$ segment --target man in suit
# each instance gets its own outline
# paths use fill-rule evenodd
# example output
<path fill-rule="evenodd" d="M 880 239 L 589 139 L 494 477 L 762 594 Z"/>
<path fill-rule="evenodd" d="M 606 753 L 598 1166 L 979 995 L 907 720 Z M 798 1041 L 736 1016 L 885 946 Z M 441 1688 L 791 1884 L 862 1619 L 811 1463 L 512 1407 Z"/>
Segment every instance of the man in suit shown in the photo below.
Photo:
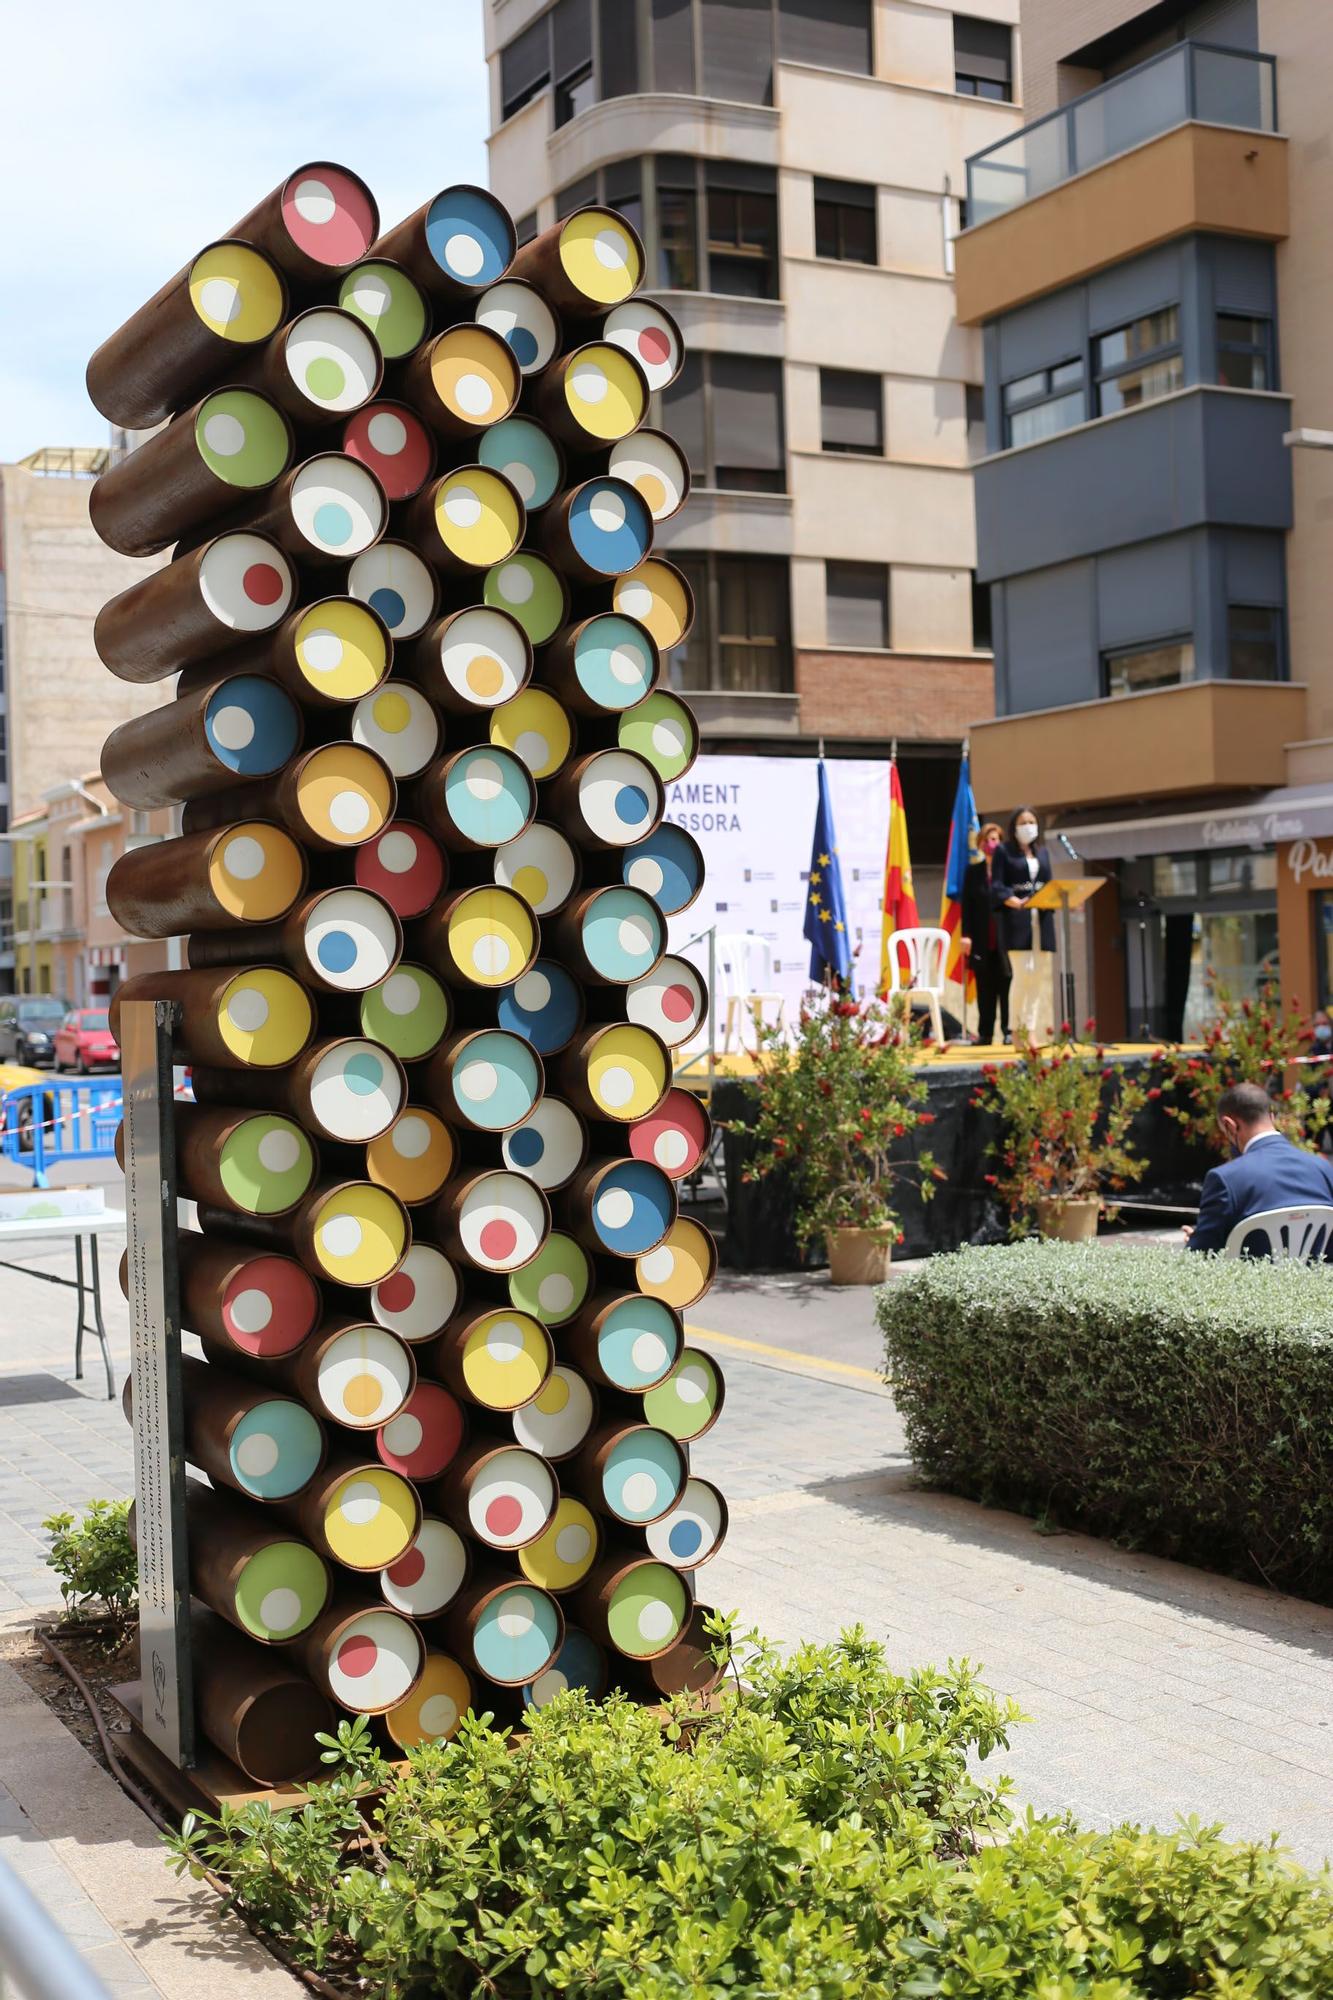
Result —
<path fill-rule="evenodd" d="M 1235 1156 L 1205 1176 L 1197 1224 L 1186 1232 L 1189 1250 L 1221 1250 L 1236 1223 L 1261 1212 L 1286 1207 L 1333 1204 L 1333 1164 L 1324 1156 L 1301 1149 L 1284 1137 L 1273 1124 L 1269 1095 L 1259 1083 L 1242 1082 L 1225 1089 L 1218 1100 L 1218 1123 Z"/>

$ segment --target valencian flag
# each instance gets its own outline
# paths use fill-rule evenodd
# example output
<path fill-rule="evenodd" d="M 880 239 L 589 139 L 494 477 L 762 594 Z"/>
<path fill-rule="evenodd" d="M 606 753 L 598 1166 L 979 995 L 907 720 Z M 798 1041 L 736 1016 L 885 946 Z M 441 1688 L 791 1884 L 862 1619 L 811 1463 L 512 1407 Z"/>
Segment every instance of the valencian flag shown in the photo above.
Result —
<path fill-rule="evenodd" d="M 812 846 L 807 899 L 803 930 L 811 946 L 810 971 L 811 980 L 845 982 L 850 979 L 852 960 L 831 801 L 823 758 L 818 764 L 818 800 Z"/>
<path fill-rule="evenodd" d="M 890 762 L 890 800 L 883 898 L 883 922 L 881 946 L 880 997 L 887 997 L 892 985 L 887 942 L 894 931 L 918 927 L 920 919 L 915 897 L 903 793 L 896 758 Z"/>
<path fill-rule="evenodd" d="M 948 933 L 950 942 L 946 968 L 946 978 L 965 985 L 966 998 L 974 995 L 975 982 L 970 963 L 964 965 L 961 947 L 961 902 L 966 867 L 975 859 L 979 821 L 970 781 L 969 752 L 965 743 L 963 752 L 951 824 L 941 908 L 940 925 Z"/>

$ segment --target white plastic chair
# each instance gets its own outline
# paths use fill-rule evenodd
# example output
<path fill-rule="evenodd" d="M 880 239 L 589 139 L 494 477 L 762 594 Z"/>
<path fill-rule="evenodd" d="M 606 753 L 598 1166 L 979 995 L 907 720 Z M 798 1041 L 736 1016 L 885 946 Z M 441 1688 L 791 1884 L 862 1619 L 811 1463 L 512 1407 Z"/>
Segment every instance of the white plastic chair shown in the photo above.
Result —
<path fill-rule="evenodd" d="M 909 1007 L 913 999 L 922 999 L 929 1007 L 935 1042 L 942 1046 L 945 1040 L 941 1011 L 950 942 L 949 934 L 941 928 L 916 927 L 892 932 L 888 942 L 889 994 L 905 993 Z"/>
<path fill-rule="evenodd" d="M 777 1010 L 770 1025 L 781 1028 L 785 1023 L 784 997 L 773 985 L 773 950 L 768 941 L 754 933 L 718 935 L 715 942 L 715 963 L 718 992 L 714 1004 L 721 1009 L 724 1027 L 722 1053 L 731 1052 L 733 1033 L 737 1035 L 739 1048 L 746 1048 L 746 1020 L 753 1029 L 756 1046 L 760 1027 L 764 1025 L 764 1008 L 769 1005 Z"/>
<path fill-rule="evenodd" d="M 1251 1215 L 1234 1226 L 1221 1253 L 1227 1258 L 1236 1258 L 1244 1254 L 1244 1246 L 1252 1236 L 1264 1235 L 1269 1243 L 1268 1255 L 1272 1261 L 1319 1261 L 1328 1256 L 1333 1243 L 1333 1205 L 1284 1207 Z"/>

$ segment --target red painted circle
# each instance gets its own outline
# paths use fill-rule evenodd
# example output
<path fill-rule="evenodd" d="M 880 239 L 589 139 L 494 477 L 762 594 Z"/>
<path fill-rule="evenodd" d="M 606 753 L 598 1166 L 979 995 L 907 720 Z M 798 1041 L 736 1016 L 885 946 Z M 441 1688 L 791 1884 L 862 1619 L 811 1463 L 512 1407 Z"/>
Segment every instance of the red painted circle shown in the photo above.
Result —
<path fill-rule="evenodd" d="M 681 1022 L 690 1019 L 695 1010 L 695 996 L 689 988 L 680 983 L 666 988 L 661 995 L 662 1012 L 667 1019 L 674 1022 Z"/>
<path fill-rule="evenodd" d="M 707 1137 L 707 1124 L 701 1108 L 690 1092 L 674 1086 L 657 1110 L 632 1124 L 628 1132 L 629 1149 L 632 1156 L 657 1166 L 673 1180 L 678 1180 L 693 1170 L 701 1158 Z M 680 1135 L 686 1141 L 686 1153 L 682 1161 L 667 1166 L 657 1155 L 658 1142 L 668 1135 Z"/>
<path fill-rule="evenodd" d="M 388 903 L 401 921 L 424 914 L 439 897 L 445 878 L 445 861 L 439 846 L 422 828 L 400 819 L 391 823 L 373 840 L 356 850 L 355 879 L 359 886 L 379 895 Z M 392 835 L 396 844 L 406 837 L 414 844 L 415 858 L 407 869 L 390 869 L 381 858 L 381 844 Z"/>
<path fill-rule="evenodd" d="M 382 1281 L 377 1288 L 377 1300 L 384 1310 L 393 1314 L 399 1314 L 409 1309 L 415 1300 L 417 1288 L 413 1279 L 403 1270 Z"/>
<path fill-rule="evenodd" d="M 653 364 L 662 364 L 668 362 L 671 354 L 671 340 L 665 329 L 654 326 L 650 326 L 641 330 L 638 336 L 639 351 L 643 358 Z"/>
<path fill-rule="evenodd" d="M 503 1219 L 495 1219 L 485 1224 L 480 1232 L 479 1246 L 485 1256 L 494 1260 L 501 1261 L 511 1256 L 517 1244 L 517 1232 L 513 1224 Z"/>
<path fill-rule="evenodd" d="M 274 565 L 264 562 L 250 564 L 243 574 L 242 585 L 245 595 L 250 601 L 260 605 L 267 605 L 277 602 L 283 592 L 285 580 L 282 574 Z"/>
<path fill-rule="evenodd" d="M 383 485 L 390 502 L 412 498 L 428 481 L 435 464 L 435 449 L 431 436 L 419 417 L 404 405 L 380 400 L 363 407 L 348 420 L 343 433 L 343 450 L 371 470 Z M 383 416 L 392 417 L 402 428 L 404 438 L 396 450 L 386 450 L 371 432 L 383 430 L 376 420 Z"/>
<path fill-rule="evenodd" d="M 354 1634 L 342 1643 L 337 1654 L 337 1665 L 339 1670 L 350 1678 L 359 1678 L 371 1673 L 376 1663 L 379 1652 L 375 1641 L 367 1635 Z"/>
<path fill-rule="evenodd" d="M 400 1414 L 376 1433 L 376 1450 L 382 1462 L 408 1479 L 417 1480 L 439 1477 L 451 1462 L 462 1441 L 464 1422 L 461 1407 L 448 1390 L 437 1384 L 420 1380 Z M 421 1426 L 420 1439 L 411 1451 L 396 1451 L 386 1437 L 400 1419 L 407 1416 L 415 1418 Z"/>
<path fill-rule="evenodd" d="M 221 1317 L 228 1335 L 239 1349 L 249 1354 L 266 1357 L 288 1354 L 301 1345 L 315 1325 L 320 1309 L 320 1297 L 312 1279 L 294 1260 L 276 1255 L 248 1258 L 230 1281 L 222 1298 Z M 266 1325 L 257 1331 L 246 1331 L 238 1327 L 233 1312 L 240 1297 L 247 1292 L 260 1292 L 270 1301 L 271 1313 Z"/>
<path fill-rule="evenodd" d="M 375 214 L 363 186 L 331 164 L 320 163 L 292 176 L 283 189 L 281 208 L 284 222 L 294 244 L 317 263 L 336 268 L 348 265 L 365 255 L 376 233 Z"/>
<path fill-rule="evenodd" d="M 395 1563 L 387 1569 L 388 1579 L 396 1586 L 407 1588 L 417 1583 L 424 1574 L 426 1566 L 425 1559 L 419 1548 L 414 1546 L 410 1549 Z"/>
<path fill-rule="evenodd" d="M 498 1537 L 508 1537 L 516 1531 L 522 1520 L 522 1507 L 520 1501 L 512 1495 L 499 1495 L 487 1505 L 484 1518 L 487 1530 Z"/>

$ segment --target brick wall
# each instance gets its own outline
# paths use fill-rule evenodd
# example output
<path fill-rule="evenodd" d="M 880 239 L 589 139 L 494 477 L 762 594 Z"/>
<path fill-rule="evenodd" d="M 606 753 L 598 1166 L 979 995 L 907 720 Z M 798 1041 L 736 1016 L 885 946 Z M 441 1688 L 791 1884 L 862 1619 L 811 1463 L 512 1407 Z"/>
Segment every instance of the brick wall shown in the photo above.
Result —
<path fill-rule="evenodd" d="M 796 654 L 796 688 L 800 698 L 800 727 L 806 736 L 943 741 L 960 739 L 976 721 L 991 718 L 994 712 L 992 663 L 988 657 L 921 657 L 808 650 Z"/>

